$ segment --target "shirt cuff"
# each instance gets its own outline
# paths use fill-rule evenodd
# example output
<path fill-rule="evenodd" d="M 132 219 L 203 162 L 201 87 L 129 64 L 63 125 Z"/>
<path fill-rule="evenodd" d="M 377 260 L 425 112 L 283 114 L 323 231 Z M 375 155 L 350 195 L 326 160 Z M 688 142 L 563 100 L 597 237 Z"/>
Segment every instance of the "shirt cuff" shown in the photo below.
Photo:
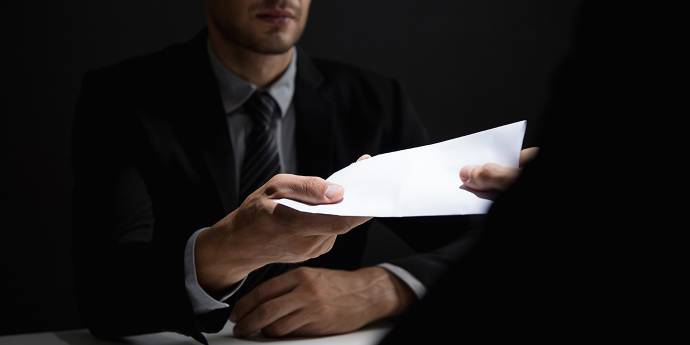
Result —
<path fill-rule="evenodd" d="M 388 263 L 382 263 L 377 266 L 381 267 L 385 269 L 394 275 L 406 284 L 413 291 L 416 296 L 420 299 L 426 294 L 427 290 L 425 286 L 416 278 L 406 270 L 398 266 Z"/>
<path fill-rule="evenodd" d="M 209 227 L 195 231 L 186 243 L 184 258 L 184 262 L 185 284 L 188 295 L 190 299 L 193 311 L 195 315 L 201 315 L 206 314 L 212 311 L 229 307 L 227 303 L 221 302 L 226 300 L 238 291 L 241 287 L 246 279 L 246 277 L 238 283 L 226 294 L 219 300 L 209 295 L 198 283 L 197 274 L 195 264 L 195 246 L 196 240 L 199 234 Z"/>

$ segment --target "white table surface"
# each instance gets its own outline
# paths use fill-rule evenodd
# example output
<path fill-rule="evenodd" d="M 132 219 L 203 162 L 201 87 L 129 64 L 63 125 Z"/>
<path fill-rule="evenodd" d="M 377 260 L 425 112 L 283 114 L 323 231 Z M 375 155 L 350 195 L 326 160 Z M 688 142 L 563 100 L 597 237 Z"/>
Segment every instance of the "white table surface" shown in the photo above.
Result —
<path fill-rule="evenodd" d="M 169 332 L 159 333 L 128 337 L 120 341 L 107 341 L 94 338 L 86 329 L 64 331 L 20 334 L 7 336 L 0 336 L 0 345 L 7 345 L 101 345 L 122 344 L 151 345 L 155 344 L 168 345 L 200 344 L 193 339 L 179 334 Z M 232 323 L 228 322 L 220 333 L 207 335 L 208 342 L 212 345 L 281 344 L 292 345 L 315 345 L 319 344 L 334 345 L 375 345 L 390 329 L 390 325 L 385 324 L 381 325 L 370 326 L 356 332 L 333 336 L 310 338 L 271 339 L 259 337 L 248 339 L 240 339 L 232 337 Z"/>

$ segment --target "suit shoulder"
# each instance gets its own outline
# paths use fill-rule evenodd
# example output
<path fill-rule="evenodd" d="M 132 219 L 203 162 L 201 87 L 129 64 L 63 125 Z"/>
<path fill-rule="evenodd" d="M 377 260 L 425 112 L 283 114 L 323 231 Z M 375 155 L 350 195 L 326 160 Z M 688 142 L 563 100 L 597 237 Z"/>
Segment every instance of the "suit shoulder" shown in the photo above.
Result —
<path fill-rule="evenodd" d="M 84 83 L 96 84 L 100 86 L 120 87 L 124 85 L 128 88 L 145 87 L 156 81 L 159 83 L 168 76 L 175 73 L 176 67 L 179 62 L 184 60 L 184 56 L 186 53 L 185 44 L 174 44 L 157 51 L 128 58 L 113 64 L 91 70 L 85 73 L 84 79 Z"/>

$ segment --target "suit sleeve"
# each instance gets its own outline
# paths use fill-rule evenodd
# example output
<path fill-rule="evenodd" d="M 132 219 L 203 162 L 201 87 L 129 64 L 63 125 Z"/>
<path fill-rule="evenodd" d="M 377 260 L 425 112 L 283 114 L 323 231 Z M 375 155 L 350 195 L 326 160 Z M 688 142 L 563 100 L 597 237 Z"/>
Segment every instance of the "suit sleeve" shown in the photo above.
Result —
<path fill-rule="evenodd" d="M 203 342 L 200 331 L 219 329 L 223 324 L 199 325 L 204 323 L 195 318 L 185 289 L 184 268 L 184 252 L 187 236 L 156 227 L 152 203 L 141 167 L 146 159 L 146 146 L 131 107 L 126 100 L 117 100 L 118 90 L 107 82 L 108 78 L 97 78 L 91 74 L 84 78 L 81 95 L 76 107 L 73 136 L 74 192 L 74 213 L 73 252 L 75 261 L 78 299 L 83 319 L 94 335 L 102 337 L 115 337 L 162 331 L 174 331 L 192 336 Z"/>
<path fill-rule="evenodd" d="M 408 257 L 391 259 L 385 262 L 401 267 L 418 279 L 424 286 L 429 287 L 448 269 L 453 262 L 463 255 L 472 244 L 483 220 L 483 216 L 444 216 L 436 217 L 382 218 L 380 220 L 414 249 L 419 253 Z M 395 105 L 390 120 L 391 124 L 387 151 L 397 150 L 429 144 L 430 140 L 426 131 L 414 108 L 398 82 L 393 82 L 393 101 Z"/>

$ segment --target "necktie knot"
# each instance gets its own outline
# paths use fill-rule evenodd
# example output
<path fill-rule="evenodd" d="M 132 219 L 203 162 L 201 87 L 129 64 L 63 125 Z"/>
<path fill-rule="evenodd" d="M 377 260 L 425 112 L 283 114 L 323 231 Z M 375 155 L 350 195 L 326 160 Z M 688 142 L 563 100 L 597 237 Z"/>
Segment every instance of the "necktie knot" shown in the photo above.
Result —
<path fill-rule="evenodd" d="M 245 103 L 245 109 L 248 114 L 250 114 L 252 119 L 255 124 L 266 128 L 271 127 L 273 121 L 279 117 L 279 106 L 272 96 L 267 91 L 255 91 Z"/>

